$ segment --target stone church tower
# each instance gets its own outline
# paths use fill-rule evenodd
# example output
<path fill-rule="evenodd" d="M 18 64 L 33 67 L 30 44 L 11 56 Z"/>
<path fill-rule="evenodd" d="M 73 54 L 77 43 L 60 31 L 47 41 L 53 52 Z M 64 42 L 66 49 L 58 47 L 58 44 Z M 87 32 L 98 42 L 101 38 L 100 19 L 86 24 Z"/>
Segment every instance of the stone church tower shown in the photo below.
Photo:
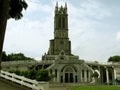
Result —
<path fill-rule="evenodd" d="M 59 52 L 63 52 L 67 55 L 71 55 L 71 42 L 69 41 L 68 32 L 68 19 L 67 8 L 67 4 L 65 4 L 65 7 L 61 6 L 62 7 L 58 8 L 58 4 L 57 2 L 55 9 L 54 24 L 54 39 L 50 40 L 50 47 L 48 53 L 50 55 L 57 55 L 61 53 Z"/>
<path fill-rule="evenodd" d="M 65 6 L 58 7 L 58 3 L 57 2 L 55 8 L 54 25 L 54 39 L 50 40 L 50 46 L 47 54 L 45 53 L 46 54 L 42 56 L 42 61 L 40 62 L 44 64 L 43 65 L 47 67 L 46 69 L 50 72 L 48 73 L 55 75 L 55 76 L 51 81 L 51 83 L 87 83 L 91 81 L 91 77 L 90 77 L 92 73 L 92 69 L 83 61 L 85 60 L 80 60 L 78 56 L 71 54 L 71 41 L 69 40 L 68 33 L 68 16 L 67 9 L 67 5 L 65 2 Z"/>

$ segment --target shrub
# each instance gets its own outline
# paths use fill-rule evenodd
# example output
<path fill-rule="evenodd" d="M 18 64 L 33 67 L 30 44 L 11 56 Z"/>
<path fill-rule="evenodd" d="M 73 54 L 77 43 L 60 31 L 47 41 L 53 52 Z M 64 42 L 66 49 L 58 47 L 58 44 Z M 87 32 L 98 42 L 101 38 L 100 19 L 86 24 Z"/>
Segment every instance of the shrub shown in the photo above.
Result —
<path fill-rule="evenodd" d="M 36 80 L 39 81 L 49 81 L 50 79 L 50 77 L 48 71 L 44 69 L 40 69 L 42 70 L 38 70 L 36 77 Z"/>
<path fill-rule="evenodd" d="M 23 76 L 30 79 L 36 79 L 38 81 L 49 81 L 52 77 L 53 79 L 54 75 L 49 76 L 49 74 L 48 70 L 43 69 L 37 70 L 33 70 L 35 69 L 27 71 L 14 70 L 8 71 L 11 73 L 15 73 L 17 75 Z"/>

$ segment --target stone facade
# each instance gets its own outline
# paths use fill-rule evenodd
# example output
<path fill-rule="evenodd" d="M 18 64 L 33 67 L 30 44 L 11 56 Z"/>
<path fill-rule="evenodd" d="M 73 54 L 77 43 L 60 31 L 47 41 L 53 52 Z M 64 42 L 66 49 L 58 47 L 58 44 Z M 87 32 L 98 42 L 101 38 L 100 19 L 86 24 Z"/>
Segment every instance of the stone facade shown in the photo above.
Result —
<path fill-rule="evenodd" d="M 72 54 L 71 53 L 71 41 L 69 40 L 68 31 L 68 17 L 67 10 L 67 6 L 66 2 L 64 8 L 63 6 L 59 7 L 57 2 L 55 8 L 54 26 L 54 39 L 50 40 L 50 46 L 48 52 L 48 53 L 42 56 L 42 61 L 46 61 L 46 62 L 50 61 L 54 61 L 54 63 L 46 69 L 49 70 L 50 75 L 51 74 L 54 74 L 55 76 L 55 78 L 52 78 L 54 79 L 50 81 L 53 83 L 86 83 L 90 82 L 92 78 L 91 79 L 92 72 L 92 68 L 87 65 L 84 61 L 79 59 L 79 57 Z"/>
<path fill-rule="evenodd" d="M 91 84 L 95 83 L 98 84 L 120 84 L 120 63 L 101 64 L 99 63 L 91 62 L 87 62 L 83 60 L 79 59 L 79 57 L 71 53 L 71 42 L 69 39 L 68 30 L 69 32 L 68 25 L 68 17 L 67 8 L 67 4 L 65 4 L 64 8 L 63 6 L 59 7 L 57 2 L 55 8 L 54 27 L 54 39 L 50 40 L 50 46 L 48 52 L 46 53 L 42 56 L 42 60 L 40 62 L 36 61 L 26 61 L 28 60 L 22 61 L 16 61 L 2 62 L 2 69 L 7 71 L 12 70 L 28 70 L 32 68 L 37 69 L 37 70 L 43 68 L 47 69 L 49 72 L 49 74 L 53 74 L 56 76 L 49 82 L 54 83 L 68 83 Z M 96 71 L 99 73 L 99 77 L 96 78 L 96 81 L 92 76 L 95 71 Z"/>

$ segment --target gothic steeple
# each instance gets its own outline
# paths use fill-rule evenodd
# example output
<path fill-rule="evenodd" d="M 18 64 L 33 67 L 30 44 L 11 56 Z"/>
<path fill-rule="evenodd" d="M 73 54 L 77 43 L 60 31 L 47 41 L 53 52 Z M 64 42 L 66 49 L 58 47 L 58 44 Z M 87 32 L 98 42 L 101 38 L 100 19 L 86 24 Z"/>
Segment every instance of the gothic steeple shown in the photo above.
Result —
<path fill-rule="evenodd" d="M 65 3 L 65 11 L 67 14 L 67 3 Z"/>
<path fill-rule="evenodd" d="M 68 20 L 67 7 L 67 3 L 65 3 L 65 6 L 60 5 L 62 6 L 60 7 L 58 6 L 58 2 L 57 1 L 55 8 L 54 24 L 54 39 L 50 40 L 50 47 L 48 53 L 48 54 L 53 55 L 59 55 L 60 52 L 63 51 L 66 53 L 64 54 L 71 55 L 71 42 L 69 41 L 68 32 Z"/>
<path fill-rule="evenodd" d="M 57 1 L 55 8 L 55 13 L 58 13 L 58 3 Z"/>
<path fill-rule="evenodd" d="M 65 7 L 62 6 L 62 4 L 60 8 L 58 8 L 58 3 L 56 3 L 55 13 L 54 22 L 54 38 L 68 38 L 68 18 L 67 9 L 67 5 L 65 2 Z M 62 36 L 62 34 L 63 34 L 63 35 Z"/>

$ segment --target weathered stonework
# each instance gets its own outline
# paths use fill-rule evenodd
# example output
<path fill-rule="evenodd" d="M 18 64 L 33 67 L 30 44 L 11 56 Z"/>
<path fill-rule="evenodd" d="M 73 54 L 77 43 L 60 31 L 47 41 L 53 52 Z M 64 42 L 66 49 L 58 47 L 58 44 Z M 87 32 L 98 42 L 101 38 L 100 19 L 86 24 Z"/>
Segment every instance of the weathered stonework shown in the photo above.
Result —
<path fill-rule="evenodd" d="M 55 76 L 55 78 L 52 78 L 54 79 L 50 81 L 53 83 L 87 83 L 91 81 L 92 68 L 87 65 L 84 61 L 79 59 L 79 57 L 72 54 L 71 53 L 71 41 L 69 40 L 68 31 L 68 18 L 67 9 L 67 5 L 66 3 L 64 8 L 62 5 L 59 9 L 58 4 L 57 2 L 55 9 L 54 26 L 54 39 L 50 40 L 50 46 L 47 54 L 43 55 L 42 57 L 42 61 L 46 61 L 46 62 L 50 61 L 54 61 L 54 63 L 46 69 L 49 70 L 50 74 L 54 74 Z"/>
<path fill-rule="evenodd" d="M 49 82 L 54 83 L 64 83 L 70 83 L 89 84 L 120 84 L 120 63 L 101 64 L 99 63 L 91 62 L 87 62 L 83 60 L 79 59 L 79 56 L 73 55 L 71 52 L 71 41 L 69 40 L 68 29 L 68 18 L 67 9 L 67 5 L 66 3 L 64 8 L 62 5 L 59 9 L 57 2 L 55 9 L 54 26 L 54 39 L 50 40 L 50 46 L 48 52 L 46 53 L 42 56 L 42 60 L 40 62 L 38 61 L 26 61 L 28 60 L 22 61 L 16 61 L 2 62 L 2 70 L 7 70 L 5 71 L 14 70 L 19 70 L 23 71 L 24 70 L 28 70 L 32 68 L 37 69 L 37 70 L 43 68 L 48 70 L 49 72 L 49 74 L 53 74 L 56 76 Z M 93 78 L 92 76 L 95 70 L 97 70 L 99 74 L 99 77 L 97 77 Z"/>

